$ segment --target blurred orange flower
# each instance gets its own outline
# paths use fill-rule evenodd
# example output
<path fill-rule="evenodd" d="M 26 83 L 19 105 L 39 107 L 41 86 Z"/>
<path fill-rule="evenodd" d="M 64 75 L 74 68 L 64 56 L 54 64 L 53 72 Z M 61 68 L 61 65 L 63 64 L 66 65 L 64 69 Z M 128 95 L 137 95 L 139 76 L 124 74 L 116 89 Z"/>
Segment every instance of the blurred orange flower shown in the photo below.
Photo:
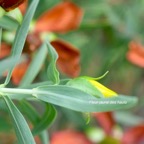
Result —
<path fill-rule="evenodd" d="M 62 2 L 54 7 L 50 10 L 45 12 L 36 22 L 35 32 L 43 32 L 47 31 L 58 32 L 62 33 L 67 32 L 71 30 L 75 29 L 79 26 L 83 16 L 83 12 L 81 8 L 78 7 L 78 6 L 71 2 Z"/>
<path fill-rule="evenodd" d="M 131 128 L 124 133 L 122 140 L 122 144 L 143 144 L 144 142 L 144 124 L 136 126 L 132 128 Z"/>
<path fill-rule="evenodd" d="M 34 33 L 38 39 L 38 35 L 42 32 L 63 32 L 61 33 L 67 32 L 73 29 L 76 29 L 80 24 L 81 20 L 83 16 L 83 12 L 82 9 L 75 5 L 74 3 L 70 2 L 63 2 L 59 4 L 58 4 L 50 10 L 45 12 L 36 22 Z M 51 43 L 56 50 L 59 56 L 59 58 L 57 62 L 58 67 L 61 72 L 71 77 L 75 77 L 79 75 L 80 71 L 80 54 L 79 50 L 75 48 L 70 44 L 64 41 L 58 39 L 51 42 Z M 27 0 L 20 8 L 22 12 L 24 12 L 26 8 L 27 4 Z M 35 47 L 35 43 L 33 43 L 33 47 Z"/>
<path fill-rule="evenodd" d="M 17 7 L 25 1 L 26 0 L 0 0 L 0 6 L 6 10 L 7 11 L 13 10 L 13 9 Z"/>
<path fill-rule="evenodd" d="M 0 50 L 0 59 L 2 59 L 8 56 L 9 56 L 11 50 L 11 46 L 5 43 L 2 43 L 0 47 L 1 47 Z"/>
<path fill-rule="evenodd" d="M 129 51 L 128 51 L 126 56 L 129 61 L 134 64 L 142 68 L 144 68 L 144 46 L 143 46 L 139 43 L 132 41 L 129 43 Z"/>
<path fill-rule="evenodd" d="M 70 44 L 64 41 L 58 39 L 51 42 L 51 43 L 55 48 L 59 56 L 57 63 L 58 69 L 63 73 L 71 77 L 75 77 L 79 75 L 80 71 L 80 54 L 79 50 L 74 47 Z M 39 37 L 38 35 L 34 34 L 29 34 L 27 37 L 26 41 L 24 46 L 23 53 L 26 53 L 30 58 L 31 56 L 31 54 L 37 49 L 38 49 L 42 42 Z M 25 61 L 16 66 L 12 74 L 12 82 L 16 85 L 18 85 L 23 77 L 30 63 L 30 59 L 27 60 L 29 61 Z M 5 58 L 5 57 L 10 55 L 11 50 L 11 46 L 5 43 L 2 43 L 1 48 L 0 55 L 0 59 Z"/>
<path fill-rule="evenodd" d="M 31 53 L 38 49 L 41 44 L 42 44 L 42 40 L 40 39 L 39 34 L 35 33 L 31 33 L 27 35 L 27 36 L 23 50 L 23 53 L 26 53 L 30 55 Z"/>
<path fill-rule="evenodd" d="M 107 135 L 111 135 L 113 131 L 113 128 L 115 124 L 115 121 L 113 117 L 113 113 L 111 112 L 105 112 L 101 113 L 94 113 L 92 114 L 96 119 L 98 122 L 102 127 L 106 133 Z"/>
<path fill-rule="evenodd" d="M 19 8 L 22 14 L 24 15 L 26 11 L 26 9 L 28 5 L 28 0 L 25 0 L 24 3 L 23 2 L 20 6 L 19 4 Z"/>
<path fill-rule="evenodd" d="M 51 144 L 91 144 L 93 143 L 89 141 L 86 136 L 82 133 L 70 130 L 64 130 L 66 131 L 62 131 L 54 133 L 51 138 Z"/>
<path fill-rule="evenodd" d="M 26 59 L 26 60 L 19 64 L 15 67 L 13 72 L 12 75 L 12 81 L 15 85 L 19 85 L 19 84 L 21 81 L 24 75 L 28 68 L 30 63 L 30 59 Z"/>
<path fill-rule="evenodd" d="M 81 20 L 83 16 L 83 12 L 82 9 L 75 5 L 74 3 L 70 2 L 63 2 L 59 4 L 58 4 L 50 10 L 45 12 L 36 22 L 34 33 L 38 39 L 38 35 L 43 32 L 60 32 L 62 33 L 67 32 L 73 29 L 76 29 L 80 24 Z M 75 77 L 79 75 L 80 71 L 80 54 L 79 50 L 75 48 L 70 44 L 64 41 L 58 39 L 51 42 L 51 43 L 56 50 L 59 56 L 59 58 L 57 62 L 59 70 L 63 73 L 71 77 Z M 23 14 L 25 10 L 27 5 L 27 1 L 24 2 L 22 6 L 21 4 L 20 10 L 21 10 Z M 33 49 L 35 49 L 35 43 L 33 43 Z M 37 41 L 34 42 L 38 43 Z M 25 46 L 27 43 L 26 41 L 26 43 Z"/>
<path fill-rule="evenodd" d="M 56 50 L 59 56 L 57 63 L 58 67 L 61 72 L 66 74 L 71 77 L 75 77 L 79 75 L 80 71 L 80 54 L 79 50 L 74 47 L 70 44 L 66 42 L 59 39 L 57 40 L 55 40 L 51 42 L 52 45 Z"/>

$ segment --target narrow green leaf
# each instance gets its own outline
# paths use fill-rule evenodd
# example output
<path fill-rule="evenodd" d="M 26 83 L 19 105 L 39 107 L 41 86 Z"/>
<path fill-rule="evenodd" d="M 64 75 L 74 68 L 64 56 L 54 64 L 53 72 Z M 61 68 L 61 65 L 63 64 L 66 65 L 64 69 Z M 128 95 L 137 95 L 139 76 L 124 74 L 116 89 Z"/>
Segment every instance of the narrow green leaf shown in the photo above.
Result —
<path fill-rule="evenodd" d="M 41 119 L 39 115 L 39 114 L 35 108 L 29 103 L 25 100 L 22 100 L 20 103 L 19 107 L 20 109 L 25 115 L 28 119 L 29 120 L 31 121 L 34 126 L 34 127 L 38 127 L 36 126 L 40 124 L 38 123 L 42 123 L 41 120 L 43 121 L 43 116 Z M 47 130 L 43 130 L 45 131 L 41 131 L 39 134 L 39 136 L 41 140 L 42 144 L 48 144 L 49 142 Z M 47 115 L 46 116 L 47 118 Z"/>
<path fill-rule="evenodd" d="M 46 104 L 46 108 L 45 112 L 41 118 L 41 119 L 38 124 L 37 122 L 37 126 L 36 124 L 34 128 L 32 131 L 34 135 L 38 134 L 50 126 L 54 120 L 56 116 L 56 112 L 55 108 L 51 105 L 50 104 Z"/>
<path fill-rule="evenodd" d="M 23 48 L 26 38 L 29 28 L 30 23 L 32 19 L 38 4 L 39 0 L 34 0 L 29 7 L 27 11 L 25 16 L 24 17 L 22 24 L 17 30 L 14 43 L 12 49 L 12 56 L 15 56 L 16 61 L 19 61 Z M 7 77 L 5 81 L 5 85 L 7 85 L 9 83 L 11 76 L 13 70 L 16 64 L 15 62 L 12 66 L 12 67 L 8 73 Z"/>
<path fill-rule="evenodd" d="M 16 20 L 9 16 L 4 15 L 4 16 L 0 18 L 0 27 L 2 27 L 4 29 L 12 31 L 12 30 L 16 30 L 18 28 L 19 24 Z"/>
<path fill-rule="evenodd" d="M 3 98 L 6 104 L 11 117 L 13 121 L 13 123 L 17 137 L 18 141 L 19 144 L 35 144 L 35 142 L 31 132 L 23 116 L 11 100 L 8 96 L 3 96 Z"/>
<path fill-rule="evenodd" d="M 13 64 L 17 62 L 16 61 L 15 57 L 10 57 L 1 61 L 0 62 L 0 75 L 2 75 L 5 71 L 10 69 Z"/>
<path fill-rule="evenodd" d="M 48 51 L 48 53 L 50 57 L 50 63 L 48 67 L 47 74 L 48 72 L 48 79 L 56 84 L 58 84 L 60 80 L 59 79 L 59 73 L 56 67 L 56 62 L 58 58 L 57 52 L 55 50 L 48 41 L 47 43 Z"/>
<path fill-rule="evenodd" d="M 36 100 L 40 100 L 53 104 L 63 107 L 71 109 L 76 111 L 85 112 L 98 112 L 111 111 L 115 110 L 122 109 L 130 108 L 136 105 L 137 101 L 137 98 L 135 97 L 119 95 L 117 97 L 105 98 L 95 98 L 95 97 L 75 88 L 72 88 L 68 86 L 59 85 L 55 85 L 51 86 L 50 85 L 46 86 L 43 86 L 36 88 L 29 90 L 31 89 L 18 89 L 4 88 L 0 88 L 0 91 L 3 92 L 7 93 L 12 98 L 16 98 L 16 100 L 21 93 L 24 99 L 30 99 L 32 98 Z M 13 95 L 15 92 L 17 96 L 15 97 L 13 97 Z"/>
<path fill-rule="evenodd" d="M 120 109 L 125 109 L 130 108 L 136 105 L 137 101 L 137 98 L 128 96 L 124 96 L 120 95 L 116 97 L 108 98 L 96 98 L 86 93 L 75 88 L 73 88 L 66 86 L 44 86 L 33 89 L 34 93 L 34 94 L 37 98 L 37 99 L 50 103 L 67 108 L 77 111 L 86 112 L 101 112 L 112 111 Z"/>
<path fill-rule="evenodd" d="M 32 124 L 35 125 L 40 121 L 40 117 L 38 113 L 31 104 L 26 101 L 27 100 L 23 100 L 19 102 L 21 103 L 18 105 L 18 107 L 22 112 L 22 113 L 26 114 L 25 115 Z"/>
<path fill-rule="evenodd" d="M 37 52 L 30 65 L 21 82 L 20 86 L 21 86 L 23 87 L 28 85 L 32 83 L 32 82 L 35 78 L 40 70 L 45 59 L 47 54 L 47 48 L 45 44 L 43 44 L 39 49 Z"/>

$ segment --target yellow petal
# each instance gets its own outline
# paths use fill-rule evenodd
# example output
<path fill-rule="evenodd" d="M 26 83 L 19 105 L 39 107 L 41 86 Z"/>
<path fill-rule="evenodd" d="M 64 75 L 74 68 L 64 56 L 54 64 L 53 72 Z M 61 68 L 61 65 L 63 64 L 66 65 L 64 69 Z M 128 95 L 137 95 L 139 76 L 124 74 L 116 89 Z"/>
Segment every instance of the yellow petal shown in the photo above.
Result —
<path fill-rule="evenodd" d="M 106 97 L 111 97 L 119 95 L 115 92 L 109 89 L 98 82 L 93 80 L 89 80 L 90 83 L 94 86 Z"/>

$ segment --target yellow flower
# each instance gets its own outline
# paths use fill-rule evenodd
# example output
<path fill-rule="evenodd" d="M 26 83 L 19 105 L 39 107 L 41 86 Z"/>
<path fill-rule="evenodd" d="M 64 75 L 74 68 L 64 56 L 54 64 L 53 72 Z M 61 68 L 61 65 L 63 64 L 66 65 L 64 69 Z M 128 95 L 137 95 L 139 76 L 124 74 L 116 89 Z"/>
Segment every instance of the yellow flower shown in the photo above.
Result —
<path fill-rule="evenodd" d="M 98 82 L 94 80 L 89 79 L 88 81 L 101 92 L 104 96 L 105 97 L 110 97 L 117 96 L 119 95 L 115 92 L 109 89 L 103 85 Z"/>

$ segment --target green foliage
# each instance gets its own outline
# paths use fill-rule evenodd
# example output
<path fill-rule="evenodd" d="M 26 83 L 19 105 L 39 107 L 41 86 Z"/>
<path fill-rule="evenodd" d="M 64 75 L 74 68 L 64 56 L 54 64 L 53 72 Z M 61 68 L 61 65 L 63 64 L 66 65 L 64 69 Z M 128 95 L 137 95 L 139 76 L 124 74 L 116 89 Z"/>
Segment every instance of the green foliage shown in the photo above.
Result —
<path fill-rule="evenodd" d="M 41 1 L 37 0 L 30 0 L 29 3 L 30 4 L 21 24 L 19 24 L 17 20 L 9 16 L 5 15 L 0 18 L 0 42 L 2 35 L 2 29 L 5 31 L 15 32 L 15 39 L 13 43 L 11 55 L 3 60 L 0 61 L 0 77 L 8 70 L 8 74 L 4 83 L 0 78 L 1 85 L 0 86 L 0 109 L 3 111 L 9 112 L 17 138 L 19 144 L 36 144 L 33 136 L 38 135 L 40 138 L 43 144 L 49 144 L 48 132 L 47 129 L 52 125 L 55 120 L 58 111 L 67 115 L 69 121 L 74 119 L 75 123 L 78 119 L 75 111 L 82 112 L 104 112 L 129 109 L 135 106 L 138 102 L 138 98 L 134 96 L 129 96 L 118 94 L 118 97 L 104 98 L 103 94 L 86 80 L 87 79 L 97 80 L 97 79 L 84 76 L 73 79 L 62 79 L 63 76 L 60 75 L 56 65 L 58 59 L 58 55 L 56 51 L 49 41 L 43 42 L 37 51 L 33 53 L 31 62 L 18 88 L 11 84 L 10 81 L 15 66 L 21 61 L 21 57 L 24 46 L 32 19 L 38 20 L 36 19 L 48 9 L 57 4 L 61 0 L 45 0 Z M 127 86 L 132 84 L 129 82 L 135 71 L 135 77 L 138 74 L 140 80 L 143 73 L 140 69 L 135 69 L 126 62 L 125 58 L 128 42 L 133 39 L 143 37 L 143 32 L 142 27 L 143 21 L 139 19 L 142 17 L 144 3 L 142 0 L 140 3 L 132 1 L 130 5 L 126 2 L 122 2 L 120 6 L 114 5 L 107 1 L 103 0 L 93 0 L 89 1 L 77 0 L 72 0 L 86 11 L 83 20 L 79 29 L 66 34 L 57 34 L 55 35 L 72 43 L 80 49 L 82 57 L 81 56 L 82 70 L 81 75 L 92 75 L 94 76 L 105 71 L 110 70 L 109 78 L 102 79 L 106 85 L 116 81 L 125 82 Z M 134 125 L 138 124 L 143 120 L 134 116 L 128 112 L 125 112 L 116 114 L 116 117 L 120 123 Z M 0 116 L 0 131 L 11 130 L 11 125 Z M 128 72 L 132 70 L 132 76 L 125 80 L 124 73 L 126 72 L 126 68 L 128 68 L 126 75 L 130 75 Z M 136 94 L 134 85 L 130 90 L 134 93 L 130 95 Z M 137 80 L 132 78 L 135 83 L 133 84 L 137 85 Z M 105 141 L 116 141 L 107 139 L 106 140 L 101 143 L 106 143 Z M 28 124 L 32 125 L 32 130 L 30 130 Z M 42 114 L 40 114 L 39 108 L 43 110 Z M 19 101 L 15 103 L 11 100 Z M 66 109 L 74 110 L 70 112 Z M 82 121 L 78 122 L 80 126 Z M 44 78 L 40 78 L 42 74 Z M 103 76 L 98 78 L 99 79 L 103 78 Z M 126 12 L 123 10 L 127 9 Z M 80 116 L 82 120 L 84 119 Z"/>
<path fill-rule="evenodd" d="M 9 112 L 12 119 L 14 128 L 18 139 L 18 143 L 23 144 L 28 144 L 26 143 L 35 144 L 35 142 L 30 130 L 24 118 L 17 108 L 14 104 L 9 97 L 5 96 L 3 96 L 3 98 L 7 106 Z"/>
<path fill-rule="evenodd" d="M 15 57 L 10 57 L 6 59 L 5 59 L 0 62 L 1 67 L 0 71 L 0 75 L 2 75 L 5 71 L 10 69 L 13 64 L 14 66 L 14 63 L 16 63 Z"/>
<path fill-rule="evenodd" d="M 54 107 L 47 103 L 46 106 L 46 110 L 42 117 L 41 117 L 37 111 L 33 106 L 33 105 L 29 103 L 25 100 L 22 100 L 19 105 L 18 104 L 20 110 L 22 111 L 29 121 L 33 124 L 34 128 L 33 128 L 32 132 L 35 136 L 35 134 L 39 134 L 41 140 L 43 144 L 48 144 L 48 135 L 46 130 L 45 130 L 53 121 L 56 115 L 56 111 L 55 111 Z"/>
<path fill-rule="evenodd" d="M 53 122 L 56 116 L 56 112 L 55 108 L 51 105 L 50 104 L 46 104 L 45 112 L 42 117 L 41 117 L 39 122 L 35 125 L 34 129 L 32 130 L 33 134 L 38 134 L 43 131 L 50 126 Z"/>
<path fill-rule="evenodd" d="M 50 44 L 49 41 L 47 44 L 49 56 L 50 56 L 51 61 L 48 67 L 47 71 L 48 75 L 48 79 L 54 83 L 54 84 L 58 84 L 59 82 L 59 72 L 57 70 L 56 66 L 56 62 L 58 58 L 58 56 L 55 50 Z"/>
<path fill-rule="evenodd" d="M 33 59 L 29 67 L 22 80 L 20 86 L 23 87 L 31 84 L 37 75 L 41 68 L 47 55 L 47 51 L 46 44 L 43 44 L 39 49 L 37 52 L 37 53 Z"/>
<path fill-rule="evenodd" d="M 102 93 L 89 82 L 88 81 L 88 80 L 82 77 L 81 78 L 77 78 L 69 81 L 67 84 L 67 85 L 72 87 L 77 88 L 87 93 L 99 98 L 99 97 L 103 97 Z"/>
<path fill-rule="evenodd" d="M 4 29 L 12 31 L 12 30 L 16 30 L 18 28 L 19 24 L 17 21 L 9 16 L 4 15 L 4 16 L 0 18 L 0 26 Z"/>
<path fill-rule="evenodd" d="M 34 14 L 38 4 L 39 0 L 34 0 L 36 1 L 32 2 L 24 17 L 22 24 L 18 27 L 15 38 L 13 45 L 12 52 L 11 56 L 14 57 L 15 57 L 15 62 L 11 67 L 8 73 L 7 77 L 5 81 L 5 85 L 7 85 L 9 83 L 12 73 L 12 72 L 14 68 L 17 63 L 17 61 L 19 61 L 24 45 L 26 39 L 27 33 L 28 35 L 29 26 Z"/>
<path fill-rule="evenodd" d="M 33 90 L 33 93 L 36 97 L 37 98 L 43 101 L 52 103 L 53 104 L 67 108 L 77 111 L 86 112 L 95 112 L 110 111 L 119 109 L 128 108 L 133 106 L 137 103 L 137 99 L 133 97 L 119 96 L 115 98 L 101 98 L 99 99 L 92 96 L 80 90 L 66 86 L 42 86 Z M 120 104 L 117 103 L 121 102 L 120 103 Z"/>

